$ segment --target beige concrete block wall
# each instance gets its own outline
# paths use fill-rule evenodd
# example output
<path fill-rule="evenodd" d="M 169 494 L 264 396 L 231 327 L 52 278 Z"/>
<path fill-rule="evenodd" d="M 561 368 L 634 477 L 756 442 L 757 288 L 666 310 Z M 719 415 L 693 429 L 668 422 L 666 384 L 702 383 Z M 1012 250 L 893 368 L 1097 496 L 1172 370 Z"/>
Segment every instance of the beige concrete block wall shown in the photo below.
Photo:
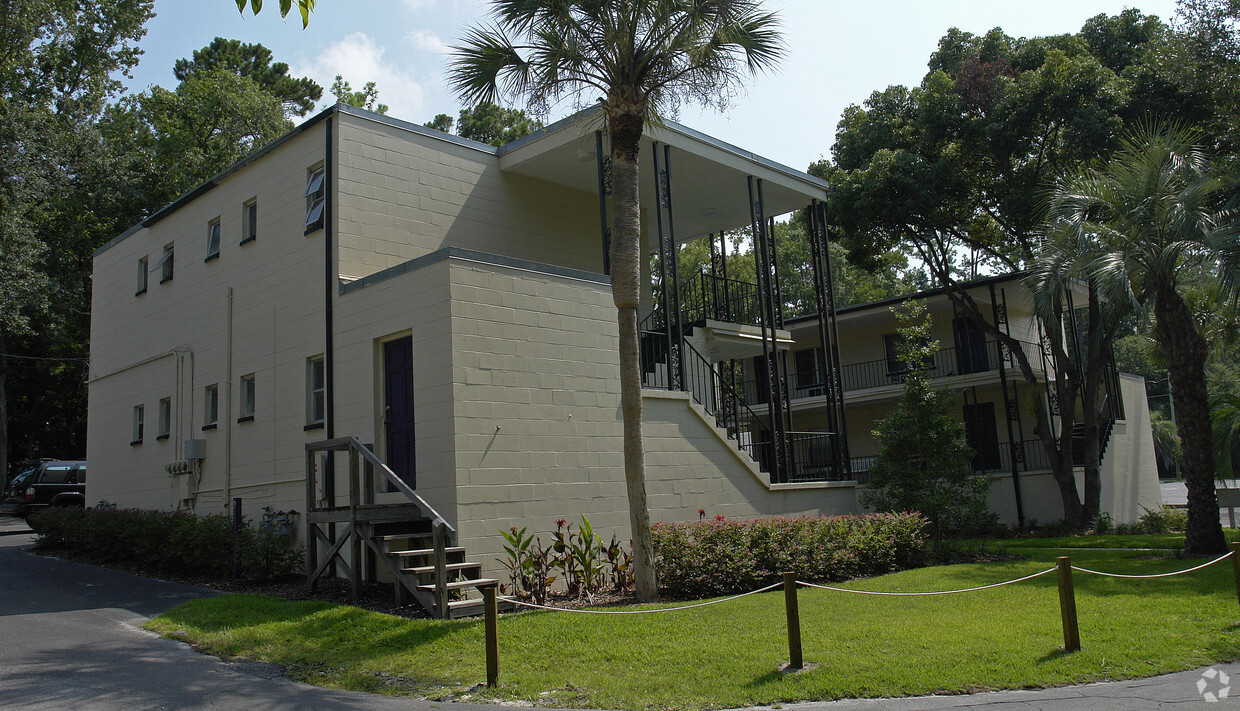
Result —
<path fill-rule="evenodd" d="M 528 178 L 501 173 L 497 156 L 489 146 L 472 147 L 358 116 L 341 114 L 339 132 L 340 157 L 338 169 L 341 189 L 337 213 L 339 234 L 341 274 L 362 277 L 449 246 L 597 272 L 603 271 L 597 196 Z"/>
<path fill-rule="evenodd" d="M 1157 510 L 1162 502 L 1154 451 L 1153 439 L 1144 379 L 1139 376 L 1120 374 L 1120 382 L 1124 405 L 1124 419 L 1116 422 L 1102 462 L 1101 510 L 1110 514 L 1116 523 L 1136 521 L 1147 510 Z"/>
<path fill-rule="evenodd" d="M 199 512 L 224 511 L 225 432 L 232 430 L 232 496 L 244 497 L 247 514 L 257 518 L 264 503 L 282 509 L 304 507 L 299 486 L 283 487 L 278 482 L 300 478 L 305 420 L 305 358 L 323 352 L 323 231 L 304 236 L 306 170 L 325 160 L 324 131 L 321 125 L 294 136 L 260 160 L 242 169 L 163 219 L 126 237 L 95 257 L 92 309 L 92 356 L 88 416 L 89 499 L 164 510 L 177 507 L 178 496 L 164 466 L 181 454 L 182 439 L 206 439 L 206 452 L 197 506 Z M 146 255 L 152 267 L 159 260 L 164 243 L 175 243 L 174 280 L 160 285 L 158 272 L 149 275 L 147 294 L 134 297 L 138 259 Z M 255 373 L 256 409 L 253 422 L 239 423 L 239 377 Z M 219 426 L 203 431 L 203 388 L 212 382 L 219 386 Z M 258 238 L 242 247 L 242 205 L 254 197 L 258 202 Z M 158 400 L 173 397 L 173 429 L 167 441 L 156 441 Z M 221 225 L 220 258 L 205 263 L 208 222 L 218 217 Z M 228 288 L 233 290 L 232 382 L 225 381 Z M 146 432 L 142 445 L 131 446 L 132 410 L 139 403 L 145 408 Z M 227 410 L 229 390 L 232 394 L 232 412 Z M 181 356 L 166 355 L 177 348 Z"/>
<path fill-rule="evenodd" d="M 413 348 L 414 415 L 417 429 L 415 459 L 417 491 L 449 521 L 457 521 L 452 332 L 452 318 L 450 302 L 449 261 L 444 259 L 412 272 L 339 296 L 336 307 L 335 436 L 356 436 L 365 443 L 374 443 L 377 456 L 386 461 L 387 455 L 383 418 L 383 343 L 410 335 Z M 405 502 L 403 495 L 386 493 L 382 484 L 376 501 L 382 503 Z"/>

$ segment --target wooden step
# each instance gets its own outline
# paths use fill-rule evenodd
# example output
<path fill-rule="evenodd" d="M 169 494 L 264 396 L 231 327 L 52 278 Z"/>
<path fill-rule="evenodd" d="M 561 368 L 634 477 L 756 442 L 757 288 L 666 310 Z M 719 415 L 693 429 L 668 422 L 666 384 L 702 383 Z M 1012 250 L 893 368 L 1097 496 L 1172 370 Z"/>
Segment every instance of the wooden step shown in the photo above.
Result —
<path fill-rule="evenodd" d="M 434 548 L 419 548 L 415 549 L 388 551 L 388 555 L 399 558 L 405 558 L 423 556 L 429 557 L 434 555 Z M 455 555 L 464 555 L 465 551 L 465 547 L 445 547 L 445 554 L 450 556 Z"/>
<path fill-rule="evenodd" d="M 485 613 L 484 606 L 484 600 L 480 598 L 470 598 L 472 599 L 456 600 L 448 603 L 450 617 L 454 619 L 475 616 L 481 616 Z M 498 600 L 497 605 L 498 611 L 503 613 L 516 611 L 516 606 L 507 600 Z"/>
<path fill-rule="evenodd" d="M 466 570 L 475 569 L 480 573 L 481 569 L 481 564 L 472 562 L 459 562 L 457 563 L 448 563 L 445 567 L 446 572 L 458 572 Z M 416 575 L 432 574 L 436 571 L 434 565 L 410 567 L 401 568 L 404 572 Z"/>
<path fill-rule="evenodd" d="M 495 585 L 499 582 L 494 579 L 481 578 L 477 579 L 468 579 L 449 582 L 445 586 L 448 590 L 461 589 L 489 585 Z M 417 586 L 421 589 L 433 593 L 436 589 L 436 584 L 425 584 Z"/>

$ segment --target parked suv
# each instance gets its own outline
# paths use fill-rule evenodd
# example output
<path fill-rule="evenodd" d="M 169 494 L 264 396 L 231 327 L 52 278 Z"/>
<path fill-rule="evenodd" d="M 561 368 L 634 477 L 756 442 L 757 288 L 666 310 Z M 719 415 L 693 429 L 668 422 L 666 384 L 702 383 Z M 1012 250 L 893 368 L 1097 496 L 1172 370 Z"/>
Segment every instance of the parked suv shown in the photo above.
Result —
<path fill-rule="evenodd" d="M 35 511 L 50 506 L 75 507 L 85 507 L 86 461 L 49 461 L 41 464 L 31 474 L 17 504 L 17 515 L 26 516 Z"/>

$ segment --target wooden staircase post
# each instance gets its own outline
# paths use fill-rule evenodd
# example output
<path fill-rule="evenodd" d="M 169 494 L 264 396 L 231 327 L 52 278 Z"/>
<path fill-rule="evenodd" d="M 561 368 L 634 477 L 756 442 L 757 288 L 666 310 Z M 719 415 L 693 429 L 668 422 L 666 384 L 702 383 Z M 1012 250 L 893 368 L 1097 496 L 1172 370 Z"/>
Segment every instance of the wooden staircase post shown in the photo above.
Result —
<path fill-rule="evenodd" d="M 435 521 L 433 525 L 434 570 L 435 586 L 434 594 L 436 607 L 435 611 L 441 619 L 450 619 L 450 610 L 448 604 L 446 534 L 443 521 Z"/>

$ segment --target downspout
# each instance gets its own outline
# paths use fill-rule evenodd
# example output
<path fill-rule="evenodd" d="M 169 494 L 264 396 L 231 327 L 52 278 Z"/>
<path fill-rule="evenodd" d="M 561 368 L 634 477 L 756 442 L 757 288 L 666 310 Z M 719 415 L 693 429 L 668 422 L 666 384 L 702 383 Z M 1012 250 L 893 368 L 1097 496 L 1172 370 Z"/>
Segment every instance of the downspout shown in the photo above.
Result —
<path fill-rule="evenodd" d="M 325 193 L 324 202 L 325 310 L 325 350 L 324 354 L 325 404 L 324 422 L 326 439 L 333 439 L 335 435 L 334 424 L 334 376 L 333 327 L 333 293 L 335 282 L 333 251 L 333 212 L 334 172 L 332 143 L 333 139 L 332 120 L 329 116 L 325 121 L 325 146 L 324 173 Z"/>
<path fill-rule="evenodd" d="M 232 432 L 234 424 L 232 403 L 233 337 L 233 319 L 234 303 L 233 288 L 228 286 L 226 300 L 226 345 L 225 376 L 226 386 L 225 390 L 224 455 L 224 469 L 222 489 L 223 497 L 222 507 L 227 512 L 231 499 L 232 453 Z"/>

